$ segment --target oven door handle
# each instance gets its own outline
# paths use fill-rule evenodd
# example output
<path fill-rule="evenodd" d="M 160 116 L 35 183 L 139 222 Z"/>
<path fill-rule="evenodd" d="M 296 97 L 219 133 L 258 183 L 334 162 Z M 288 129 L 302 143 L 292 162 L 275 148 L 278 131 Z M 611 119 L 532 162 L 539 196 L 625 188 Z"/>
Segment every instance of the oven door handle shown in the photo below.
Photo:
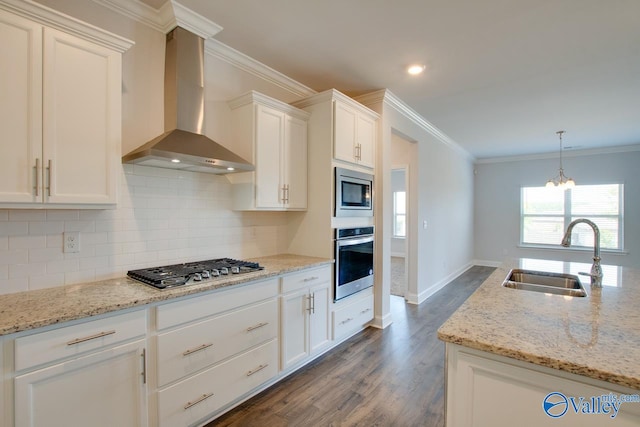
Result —
<path fill-rule="evenodd" d="M 340 239 L 336 240 L 336 244 L 339 246 L 337 247 L 356 245 L 360 244 L 365 243 L 373 242 L 374 240 L 373 236 L 364 236 L 366 237 L 354 238 L 350 238 Z"/>

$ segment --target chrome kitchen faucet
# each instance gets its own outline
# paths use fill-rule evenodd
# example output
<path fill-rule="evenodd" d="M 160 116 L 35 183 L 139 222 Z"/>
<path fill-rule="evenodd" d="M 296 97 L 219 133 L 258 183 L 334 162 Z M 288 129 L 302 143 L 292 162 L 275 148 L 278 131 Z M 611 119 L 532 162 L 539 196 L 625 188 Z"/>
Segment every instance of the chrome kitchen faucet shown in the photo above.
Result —
<path fill-rule="evenodd" d="M 594 235 L 594 251 L 593 262 L 589 276 L 591 277 L 591 285 L 594 287 L 602 287 L 602 279 L 603 275 L 600 263 L 601 260 L 600 255 L 600 233 L 599 229 L 595 223 L 587 219 L 579 218 L 570 223 L 565 233 L 561 243 L 562 246 L 567 247 L 571 246 L 571 234 L 575 225 L 579 223 L 584 223 L 589 225 L 593 229 Z"/>

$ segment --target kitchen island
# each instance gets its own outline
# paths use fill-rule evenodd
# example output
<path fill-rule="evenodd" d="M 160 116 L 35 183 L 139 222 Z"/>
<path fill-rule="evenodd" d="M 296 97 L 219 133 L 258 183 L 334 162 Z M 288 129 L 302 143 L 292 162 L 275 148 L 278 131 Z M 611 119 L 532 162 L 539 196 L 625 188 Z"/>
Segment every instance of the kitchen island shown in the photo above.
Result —
<path fill-rule="evenodd" d="M 627 402 L 615 408 L 591 397 L 630 395 L 633 401 L 640 391 L 640 270 L 603 265 L 604 277 L 602 289 L 591 289 L 588 276 L 579 276 L 589 295 L 583 298 L 555 295 L 506 288 L 501 285 L 511 268 L 575 274 L 589 270 L 590 264 L 527 259 L 509 261 L 496 270 L 438 331 L 439 338 L 447 343 L 447 426 L 493 425 L 559 425 L 603 425 L 615 418 L 616 426 L 640 425 L 640 402 Z"/>

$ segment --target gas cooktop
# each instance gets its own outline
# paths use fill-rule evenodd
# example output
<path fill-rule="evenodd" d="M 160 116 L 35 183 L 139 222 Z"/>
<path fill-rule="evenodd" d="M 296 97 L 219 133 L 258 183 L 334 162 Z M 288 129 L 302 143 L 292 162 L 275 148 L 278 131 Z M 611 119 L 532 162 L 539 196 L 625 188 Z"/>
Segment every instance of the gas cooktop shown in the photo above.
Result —
<path fill-rule="evenodd" d="M 155 287 L 161 289 L 202 282 L 201 281 L 228 275 L 233 275 L 251 272 L 265 269 L 257 263 L 227 258 L 216 259 L 142 269 L 128 271 L 127 276 L 133 279 Z"/>

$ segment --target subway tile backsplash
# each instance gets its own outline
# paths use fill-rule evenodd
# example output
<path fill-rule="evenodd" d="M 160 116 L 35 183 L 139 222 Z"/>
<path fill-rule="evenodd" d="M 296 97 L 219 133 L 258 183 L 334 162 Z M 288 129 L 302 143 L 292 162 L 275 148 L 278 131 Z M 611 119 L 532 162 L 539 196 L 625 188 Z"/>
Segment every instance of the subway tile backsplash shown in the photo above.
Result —
<path fill-rule="evenodd" d="M 152 168 L 134 165 L 123 165 L 118 208 L 105 210 L 0 209 L 0 294 L 10 293 L 124 276 L 128 270 L 159 265 L 220 257 L 250 258 L 287 252 L 287 212 L 232 212 L 232 187 L 225 176 Z M 64 231 L 80 231 L 80 253 L 63 253 L 63 236 Z"/>

